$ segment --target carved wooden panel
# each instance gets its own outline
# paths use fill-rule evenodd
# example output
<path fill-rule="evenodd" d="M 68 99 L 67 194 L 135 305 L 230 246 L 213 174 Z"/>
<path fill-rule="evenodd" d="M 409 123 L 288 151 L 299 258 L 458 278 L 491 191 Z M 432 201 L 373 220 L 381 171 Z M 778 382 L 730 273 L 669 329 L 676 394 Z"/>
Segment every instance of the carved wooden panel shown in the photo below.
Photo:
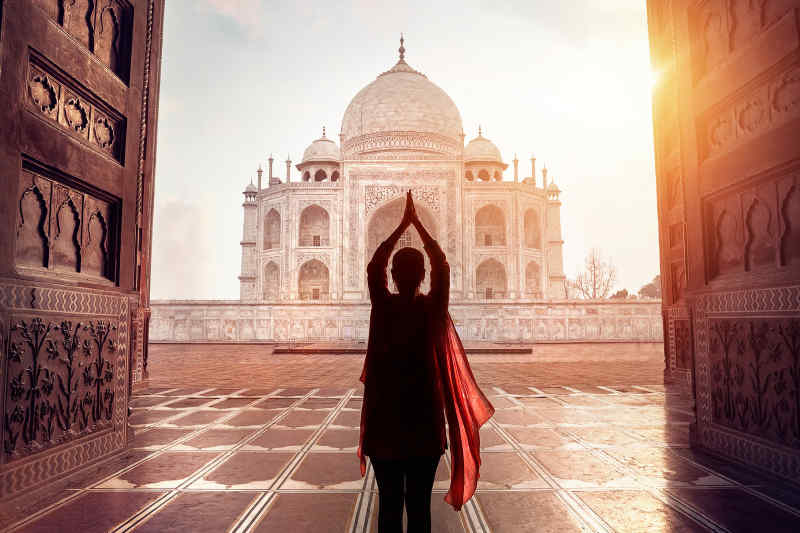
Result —
<path fill-rule="evenodd" d="M 120 163 L 124 163 L 124 142 L 125 120 L 123 116 L 68 76 L 41 55 L 31 52 L 28 70 L 27 101 L 29 108 L 38 116 L 50 119 L 52 124 L 57 125 L 94 149 L 113 158 Z"/>
<path fill-rule="evenodd" d="M 120 0 L 34 0 L 35 4 L 43 10 L 54 23 L 59 25 L 68 33 L 96 56 L 104 64 L 124 81 L 128 81 L 130 64 L 131 37 L 133 14 L 132 7 L 127 2 Z"/>
<path fill-rule="evenodd" d="M 20 266 L 74 273 L 115 281 L 117 272 L 116 240 L 119 208 L 116 201 L 101 199 L 82 191 L 73 185 L 68 186 L 54 179 L 46 178 L 36 173 L 34 165 L 27 163 L 20 176 L 16 236 L 16 264 Z"/>

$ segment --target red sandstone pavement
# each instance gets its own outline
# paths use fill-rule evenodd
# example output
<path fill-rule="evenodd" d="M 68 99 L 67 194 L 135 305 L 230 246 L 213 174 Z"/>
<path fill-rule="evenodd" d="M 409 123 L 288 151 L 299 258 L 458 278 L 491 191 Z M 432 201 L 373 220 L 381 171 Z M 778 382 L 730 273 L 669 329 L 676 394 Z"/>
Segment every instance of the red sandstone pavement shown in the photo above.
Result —
<path fill-rule="evenodd" d="M 364 356 L 351 354 L 272 354 L 272 345 L 196 344 L 151 344 L 149 350 L 148 375 L 150 385 L 241 387 L 357 387 Z M 659 343 L 536 344 L 531 355 L 507 354 L 482 354 L 469 356 L 474 374 L 481 385 L 514 386 L 523 383 L 527 386 L 598 384 L 604 385 L 661 384 L 663 379 L 663 345 Z"/>
<path fill-rule="evenodd" d="M 361 402 L 358 378 L 363 358 L 358 355 L 273 355 L 268 345 L 152 345 L 150 353 L 150 382 L 136 388 L 128 421 L 134 434 L 129 449 L 35 493 L 0 507 L 0 529 L 4 531 L 119 531 L 186 532 L 249 531 L 375 533 L 377 518 L 377 487 L 371 465 L 362 479 L 356 455 Z M 436 475 L 432 505 L 433 531 L 474 533 L 598 531 L 672 532 L 697 531 L 800 531 L 800 493 L 689 448 L 689 427 L 694 416 L 693 401 L 662 381 L 663 356 L 660 345 L 535 345 L 533 355 L 501 354 L 471 355 L 472 367 L 497 412 L 481 430 L 481 475 L 475 496 L 457 514 L 443 500 L 450 476 L 449 455 L 443 457 Z"/>

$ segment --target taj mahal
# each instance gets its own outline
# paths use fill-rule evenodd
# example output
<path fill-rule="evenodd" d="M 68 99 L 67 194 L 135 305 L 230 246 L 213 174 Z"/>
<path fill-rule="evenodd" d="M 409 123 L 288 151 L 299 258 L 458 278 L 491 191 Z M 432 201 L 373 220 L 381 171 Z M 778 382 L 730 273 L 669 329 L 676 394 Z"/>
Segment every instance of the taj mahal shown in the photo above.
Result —
<path fill-rule="evenodd" d="M 518 159 L 513 160 L 513 181 L 503 179 L 507 167 L 497 146 L 480 133 L 466 144 L 459 110 L 447 93 L 406 62 L 402 40 L 398 62 L 355 95 L 344 112 L 337 143 L 324 132 L 306 148 L 301 161 L 294 166 L 300 176 L 292 177 L 292 162 L 287 160 L 284 179 L 278 177 L 270 156 L 267 179 L 259 169 L 257 183 L 248 185 L 244 191 L 244 222 L 240 284 L 241 302 L 343 302 L 368 300 L 365 267 L 376 247 L 390 234 L 403 213 L 405 190 L 413 190 L 422 220 L 446 253 L 451 267 L 451 302 L 486 301 L 520 302 L 564 297 L 559 188 L 547 179 L 546 167 L 538 177 L 533 158 L 529 176 L 520 180 Z M 398 246 L 422 247 L 416 232 L 409 228 Z"/>
<path fill-rule="evenodd" d="M 421 221 L 446 253 L 451 272 L 449 309 L 459 334 L 466 340 L 513 342 L 556 342 L 609 339 L 657 340 L 662 338 L 662 319 L 656 306 L 620 301 L 568 301 L 563 263 L 560 190 L 544 168 L 537 170 L 534 157 L 527 173 L 514 155 L 512 177 L 498 147 L 481 133 L 466 143 L 460 111 L 447 93 L 406 62 L 402 38 L 397 63 L 354 95 L 343 115 L 338 138 L 325 130 L 305 150 L 299 164 L 286 159 L 285 168 L 270 155 L 266 169 L 260 168 L 244 190 L 239 300 L 153 301 L 150 334 L 151 341 L 265 341 L 320 340 L 363 341 L 367 337 L 370 307 L 365 268 L 378 245 L 392 232 L 403 214 L 406 190 L 412 190 Z M 405 246 L 423 247 L 415 229 L 409 228 L 395 249 Z M 429 282 L 426 275 L 421 290 L 426 293 Z"/>

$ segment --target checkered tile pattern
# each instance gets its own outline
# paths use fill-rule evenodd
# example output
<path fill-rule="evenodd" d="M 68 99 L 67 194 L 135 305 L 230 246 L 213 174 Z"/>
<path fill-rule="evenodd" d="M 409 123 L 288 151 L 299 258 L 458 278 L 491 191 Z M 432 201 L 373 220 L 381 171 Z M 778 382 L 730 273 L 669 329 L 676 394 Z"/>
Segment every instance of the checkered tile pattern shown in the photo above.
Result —
<path fill-rule="evenodd" d="M 371 467 L 362 479 L 356 455 L 361 398 L 359 389 L 301 388 L 275 390 L 161 387 L 140 391 L 132 400 L 130 421 L 136 433 L 131 451 L 98 466 L 93 478 L 81 477 L 45 505 L 6 519 L 10 531 L 210 531 L 360 532 L 377 531 L 377 487 Z M 687 439 L 694 406 L 679 394 L 658 385 L 610 386 L 483 387 L 498 411 L 481 431 L 482 460 L 481 477 L 476 495 L 458 514 L 442 500 L 449 484 L 449 455 L 445 455 L 437 471 L 432 507 L 434 532 L 599 531 L 749 531 L 768 515 L 770 531 L 800 531 L 800 495 L 730 465 L 689 450 Z"/>

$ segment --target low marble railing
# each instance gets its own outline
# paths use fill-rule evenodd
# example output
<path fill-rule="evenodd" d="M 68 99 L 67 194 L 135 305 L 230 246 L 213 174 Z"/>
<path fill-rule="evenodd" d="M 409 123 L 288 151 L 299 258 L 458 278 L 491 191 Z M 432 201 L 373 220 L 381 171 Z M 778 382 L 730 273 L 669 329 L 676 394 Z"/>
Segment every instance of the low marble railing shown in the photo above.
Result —
<path fill-rule="evenodd" d="M 157 300 L 151 302 L 152 313 L 149 338 L 151 342 L 233 342 L 315 340 L 365 340 L 368 332 L 370 307 L 368 303 L 335 303 L 254 304 L 220 300 Z M 540 342 L 583 342 L 628 341 L 663 342 L 663 326 L 660 300 L 636 301 L 582 301 L 578 300 L 529 303 L 451 303 L 450 311 L 462 340 L 529 343 Z"/>

